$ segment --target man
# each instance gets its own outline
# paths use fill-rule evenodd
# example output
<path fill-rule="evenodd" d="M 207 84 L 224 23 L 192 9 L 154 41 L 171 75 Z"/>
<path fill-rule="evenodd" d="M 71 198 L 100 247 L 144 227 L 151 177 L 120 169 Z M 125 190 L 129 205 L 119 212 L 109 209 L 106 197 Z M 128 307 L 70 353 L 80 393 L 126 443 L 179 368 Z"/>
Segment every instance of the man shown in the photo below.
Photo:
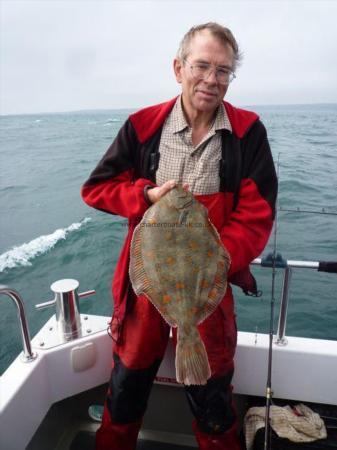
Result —
<path fill-rule="evenodd" d="M 130 244 L 134 228 L 148 207 L 171 189 L 178 183 L 183 183 L 208 210 L 210 219 L 217 229 L 231 260 L 228 277 L 249 292 L 256 289 L 248 268 L 249 263 L 261 253 L 266 244 L 272 227 L 277 186 L 276 176 L 265 129 L 256 114 L 235 108 L 223 100 L 240 58 L 238 46 L 230 30 L 215 23 L 209 23 L 192 28 L 183 38 L 174 65 L 175 78 L 182 86 L 182 95 L 168 102 L 141 110 L 131 115 L 82 189 L 83 198 L 90 206 L 129 218 L 129 231 L 116 268 L 113 285 L 114 311 L 111 327 L 113 339 L 113 368 L 101 428 L 97 431 L 96 448 L 100 450 L 135 450 L 137 437 L 153 381 L 163 356 L 169 336 L 169 327 L 145 296 L 136 297 L 130 285 L 128 270 Z M 216 310 L 198 327 L 207 351 L 212 374 L 206 385 L 185 387 L 190 407 L 195 417 L 193 427 L 200 449 L 207 450 L 218 449 L 238 450 L 240 446 L 237 434 L 237 422 L 232 403 L 231 382 L 234 367 L 233 360 L 236 344 L 236 328 L 232 293 L 229 285 L 224 298 Z"/>

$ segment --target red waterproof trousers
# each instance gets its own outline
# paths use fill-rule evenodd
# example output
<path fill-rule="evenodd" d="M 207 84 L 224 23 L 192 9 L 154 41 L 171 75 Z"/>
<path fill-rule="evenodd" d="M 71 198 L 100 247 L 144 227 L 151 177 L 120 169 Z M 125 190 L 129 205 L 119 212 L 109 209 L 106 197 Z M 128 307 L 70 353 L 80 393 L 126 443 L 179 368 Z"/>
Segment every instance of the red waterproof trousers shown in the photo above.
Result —
<path fill-rule="evenodd" d="M 113 367 L 103 415 L 102 424 L 96 434 L 96 450 L 135 450 L 139 431 L 153 382 L 167 346 L 170 328 L 152 304 L 143 295 L 132 300 L 117 340 L 113 345 Z M 233 370 L 233 359 L 235 351 L 237 334 L 231 289 L 228 288 L 226 296 L 216 310 L 198 328 L 206 348 L 212 375 L 206 386 L 193 386 L 185 387 L 188 401 L 195 419 L 193 427 L 200 450 L 240 450 L 237 434 L 236 417 L 232 406 L 231 381 Z"/>

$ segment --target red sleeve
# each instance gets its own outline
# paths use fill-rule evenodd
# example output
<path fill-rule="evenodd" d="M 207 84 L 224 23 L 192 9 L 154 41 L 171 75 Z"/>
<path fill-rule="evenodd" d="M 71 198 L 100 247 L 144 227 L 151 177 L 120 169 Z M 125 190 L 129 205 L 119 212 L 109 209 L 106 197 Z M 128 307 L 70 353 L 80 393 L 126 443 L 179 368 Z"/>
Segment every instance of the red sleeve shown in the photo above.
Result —
<path fill-rule="evenodd" d="M 257 121 L 242 142 L 242 172 L 243 176 L 240 185 L 238 195 L 238 201 L 235 209 L 231 214 L 228 221 L 220 232 L 221 239 L 230 254 L 232 260 L 229 275 L 237 272 L 247 267 L 253 259 L 260 255 L 267 243 L 272 230 L 277 192 L 277 178 L 271 153 L 265 129 L 261 122 Z"/>
<path fill-rule="evenodd" d="M 81 192 L 83 200 L 90 206 L 104 211 L 110 213 L 137 220 L 141 217 L 149 206 L 144 197 L 144 187 L 147 185 L 153 185 L 152 181 L 142 178 L 135 180 L 134 173 L 135 162 L 137 157 L 137 152 L 139 144 L 133 127 L 129 119 L 121 129 L 116 138 L 108 150 L 83 186 Z"/>
<path fill-rule="evenodd" d="M 110 180 L 93 185 L 83 185 L 81 193 L 83 200 L 90 206 L 103 211 L 131 219 L 137 219 L 142 216 L 149 206 L 144 197 L 144 188 L 148 185 L 153 185 L 152 182 L 146 179 L 139 179 L 134 182 L 132 180 L 131 171 L 126 171 Z"/>

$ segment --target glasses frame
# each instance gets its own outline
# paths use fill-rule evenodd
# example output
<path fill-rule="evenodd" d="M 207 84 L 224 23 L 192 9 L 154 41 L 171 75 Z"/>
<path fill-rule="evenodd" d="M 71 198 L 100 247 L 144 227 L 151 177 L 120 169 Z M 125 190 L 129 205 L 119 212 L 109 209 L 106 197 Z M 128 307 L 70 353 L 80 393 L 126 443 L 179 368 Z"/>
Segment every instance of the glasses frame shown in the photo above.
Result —
<path fill-rule="evenodd" d="M 220 66 L 215 66 L 211 64 L 207 63 L 198 63 L 192 64 L 185 58 L 184 57 L 183 62 L 183 63 L 188 65 L 191 71 L 193 78 L 201 80 L 206 80 L 214 70 L 215 72 L 215 76 L 218 83 L 222 85 L 228 85 L 236 78 L 236 74 L 231 69 L 227 69 L 230 73 L 228 82 L 223 83 L 219 81 L 218 76 L 218 74 L 219 70 L 223 70 L 224 68 Z M 196 76 L 193 72 L 193 70 L 197 64 L 202 64 L 209 67 L 209 69 L 206 75 L 204 76 Z"/>

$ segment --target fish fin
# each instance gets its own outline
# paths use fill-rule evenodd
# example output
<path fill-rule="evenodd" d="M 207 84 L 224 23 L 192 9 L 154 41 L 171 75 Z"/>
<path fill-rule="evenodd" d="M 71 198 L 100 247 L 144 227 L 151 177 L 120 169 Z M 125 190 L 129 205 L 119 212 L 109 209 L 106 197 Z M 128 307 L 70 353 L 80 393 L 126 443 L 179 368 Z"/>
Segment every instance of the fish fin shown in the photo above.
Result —
<path fill-rule="evenodd" d="M 150 281 L 144 269 L 144 266 L 142 256 L 141 239 L 142 241 L 142 228 L 138 225 L 135 229 L 132 239 L 131 244 L 130 253 L 130 257 L 129 274 L 133 289 L 137 295 L 144 293 L 149 293 L 151 290 Z"/>
<path fill-rule="evenodd" d="M 230 264 L 230 258 L 227 250 L 223 252 L 220 252 L 219 259 L 217 266 L 217 270 L 215 274 L 212 286 L 208 293 L 208 300 L 203 306 L 198 322 L 198 324 L 202 323 L 207 317 L 213 313 L 224 297 L 227 289 L 227 274 Z"/>
<path fill-rule="evenodd" d="M 192 337 L 187 336 L 181 337 L 181 331 L 178 327 L 178 336 L 176 350 L 176 357 L 175 361 L 176 369 L 176 377 L 178 382 L 187 385 L 205 385 L 210 377 L 211 376 L 211 372 L 205 347 L 203 342 L 197 329 L 195 329 L 197 333 L 192 333 Z"/>

